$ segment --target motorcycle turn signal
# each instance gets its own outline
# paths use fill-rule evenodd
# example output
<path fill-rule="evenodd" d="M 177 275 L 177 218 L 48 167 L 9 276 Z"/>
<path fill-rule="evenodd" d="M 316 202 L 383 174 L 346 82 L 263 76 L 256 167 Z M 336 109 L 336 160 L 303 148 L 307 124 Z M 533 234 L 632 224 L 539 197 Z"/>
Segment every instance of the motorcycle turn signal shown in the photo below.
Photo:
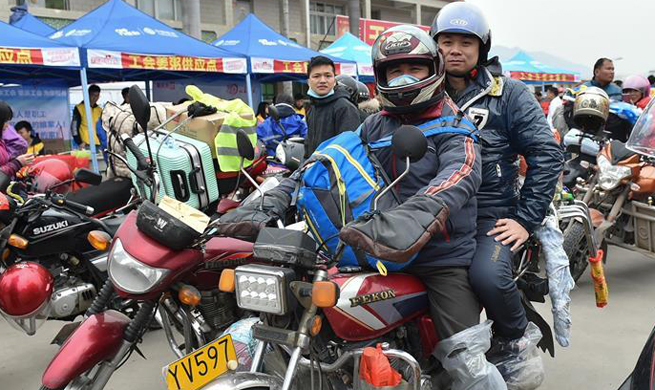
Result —
<path fill-rule="evenodd" d="M 113 238 L 107 233 L 103 231 L 97 230 L 93 230 L 88 233 L 87 238 L 88 242 L 97 250 L 102 251 L 106 251 L 109 247 Z"/>

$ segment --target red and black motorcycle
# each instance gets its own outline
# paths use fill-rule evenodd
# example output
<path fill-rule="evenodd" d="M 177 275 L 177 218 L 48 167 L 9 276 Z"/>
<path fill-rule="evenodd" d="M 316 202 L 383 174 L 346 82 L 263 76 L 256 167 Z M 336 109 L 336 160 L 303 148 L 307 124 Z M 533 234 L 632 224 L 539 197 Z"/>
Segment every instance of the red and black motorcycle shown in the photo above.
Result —
<path fill-rule="evenodd" d="M 200 388 L 204 390 L 243 389 L 270 389 L 313 388 L 318 377 L 319 388 L 346 389 L 359 388 L 360 360 L 366 346 L 381 345 L 384 353 L 413 389 L 430 388 L 431 376 L 438 368 L 429 357 L 440 342 L 429 314 L 427 292 L 421 281 L 415 276 L 398 273 L 385 276 L 360 270 L 336 268 L 343 244 L 332 259 L 316 250 L 316 242 L 303 232 L 264 227 L 253 247 L 256 262 L 223 271 L 220 282 L 221 291 L 235 293 L 238 308 L 258 314 L 259 318 L 250 328 L 256 343 L 254 353 L 246 359 L 236 351 L 231 334 L 227 334 L 167 367 L 166 380 L 170 388 Z M 549 288 L 531 270 L 538 260 L 539 247 L 530 244 L 516 258 L 514 271 L 530 320 L 537 323 L 543 334 L 542 345 L 554 353 L 551 329 L 534 310 L 529 300 L 542 301 Z M 212 366 L 215 370 L 203 370 L 203 364 L 212 363 L 213 352 L 218 351 L 219 360 Z M 250 360 L 251 365 L 245 367 L 246 372 L 233 372 L 241 362 Z M 417 155 L 395 149 L 396 156 Z M 407 170 L 411 169 L 408 157 Z"/>
<path fill-rule="evenodd" d="M 42 376 L 43 389 L 102 389 L 123 360 L 136 349 L 141 337 L 155 318 L 161 323 L 173 352 L 180 357 L 204 345 L 237 319 L 236 303 L 233 295 L 217 290 L 222 270 L 249 262 L 252 255 L 252 244 L 230 238 L 214 237 L 214 230 L 210 224 L 202 235 L 184 224 L 147 200 L 137 211 L 132 211 L 121 225 L 113 239 L 108 261 L 108 279 L 86 314 L 86 318 L 65 341 Z M 151 188 L 150 194 L 158 194 L 158 175 L 152 159 L 146 159 L 131 139 L 123 137 L 125 145 L 137 158 L 137 169 L 132 172 Z M 132 88 L 130 92 L 130 101 L 138 123 L 145 129 L 150 107 L 141 90 Z M 132 319 L 116 310 L 107 310 L 109 304 L 115 297 L 140 302 L 140 307 Z M 176 340 L 175 332 L 184 336 L 181 343 Z M 62 329 L 62 337 L 71 329 Z"/>

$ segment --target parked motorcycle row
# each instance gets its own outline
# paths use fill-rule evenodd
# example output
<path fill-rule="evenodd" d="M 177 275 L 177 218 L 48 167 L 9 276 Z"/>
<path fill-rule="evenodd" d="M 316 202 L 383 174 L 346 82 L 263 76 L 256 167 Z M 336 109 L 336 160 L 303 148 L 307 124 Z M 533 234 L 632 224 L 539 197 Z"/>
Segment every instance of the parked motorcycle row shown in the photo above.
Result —
<path fill-rule="evenodd" d="M 48 188 L 43 194 L 34 194 L 29 183 L 4 184 L 8 207 L 0 207 L 0 218 L 5 226 L 0 232 L 3 273 L 0 277 L 0 311 L 11 325 L 31 336 L 46 319 L 71 320 L 54 339 L 61 347 L 42 375 L 42 389 L 103 390 L 115 371 L 125 364 L 150 328 L 160 326 L 175 360 L 164 369 L 167 389 L 271 389 L 316 388 L 355 389 L 365 387 L 360 366 L 366 346 L 377 346 L 401 375 L 402 388 L 422 389 L 437 388 L 436 380 L 444 369 L 429 358 L 440 341 L 429 314 L 426 289 L 416 277 L 403 274 L 379 275 L 356 267 L 336 268 L 344 248 L 341 243 L 332 257 L 324 253 L 293 215 L 277 221 L 277 228 L 263 228 L 254 244 L 217 234 L 220 215 L 243 204 L 262 201 L 264 192 L 300 166 L 302 139 L 282 140 L 274 158 L 262 156 L 242 129 L 236 133 L 240 166 L 235 193 L 216 202 L 202 201 L 209 188 L 202 171 L 189 181 L 187 203 L 166 198 L 168 181 L 161 174 L 167 161 L 158 153 L 175 134 L 161 129 L 175 117 L 154 129 L 148 127 L 151 105 L 137 86 L 130 89 L 130 108 L 143 132 L 133 137 L 121 136 L 128 158 L 116 155 L 131 170 L 134 187 L 120 203 L 102 211 L 79 202 L 77 192 L 62 194 L 56 190 L 74 181 L 89 185 L 83 191 L 104 194 L 100 177 L 83 168 L 70 180 Z M 648 253 L 655 253 L 650 222 L 655 220 L 655 212 L 650 195 L 655 191 L 655 142 L 650 143 L 655 109 L 650 104 L 637 122 L 627 146 L 607 136 L 602 123 L 579 107 L 575 118 L 580 128 L 570 130 L 564 141 L 570 156 L 562 187 L 550 210 L 563 232 L 572 275 L 576 280 L 584 274 L 587 264 L 606 260 L 607 245 L 617 245 Z M 529 319 L 534 324 L 535 342 L 554 357 L 555 345 L 551 327 L 534 308 L 531 302 L 543 302 L 550 288 L 541 271 L 542 247 L 534 237 L 515 256 L 513 272 Z M 406 160 L 408 172 L 421 146 L 392 142 L 396 156 Z M 189 152 L 190 167 L 203 167 L 204 151 L 180 141 L 180 147 Z M 444 361 L 459 365 L 454 352 L 462 345 L 440 345 Z M 647 379 L 637 369 L 622 389 Z M 637 367 L 647 367 L 654 358 L 645 350 Z M 375 313 L 360 306 L 393 298 L 395 305 L 368 305 Z M 278 166 L 266 179 L 263 174 L 268 163 Z M 474 331 L 489 332 L 489 322 Z M 188 203 L 195 196 L 198 204 Z"/>

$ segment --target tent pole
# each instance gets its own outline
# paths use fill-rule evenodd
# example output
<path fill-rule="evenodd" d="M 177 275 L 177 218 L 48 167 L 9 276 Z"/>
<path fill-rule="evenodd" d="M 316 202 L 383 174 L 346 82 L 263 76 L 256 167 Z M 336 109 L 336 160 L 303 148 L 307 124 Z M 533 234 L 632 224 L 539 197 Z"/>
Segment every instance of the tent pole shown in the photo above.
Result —
<path fill-rule="evenodd" d="M 253 103 L 252 94 L 251 80 L 250 73 L 247 73 L 246 76 L 246 84 L 247 92 L 246 90 L 247 95 L 248 105 L 252 108 L 254 109 Z"/>
<path fill-rule="evenodd" d="M 98 173 L 99 171 L 97 158 L 96 153 L 96 144 L 95 146 L 96 130 L 93 125 L 88 88 L 87 75 L 86 68 L 82 67 L 81 72 L 80 70 L 81 76 L 82 90 L 84 101 L 85 110 L 87 122 L 88 133 L 89 141 L 89 145 L 91 154 L 92 168 L 94 172 Z"/>
<path fill-rule="evenodd" d="M 146 80 L 145 83 L 145 90 L 146 96 L 148 100 L 148 101 L 152 101 L 151 95 L 150 80 Z"/>

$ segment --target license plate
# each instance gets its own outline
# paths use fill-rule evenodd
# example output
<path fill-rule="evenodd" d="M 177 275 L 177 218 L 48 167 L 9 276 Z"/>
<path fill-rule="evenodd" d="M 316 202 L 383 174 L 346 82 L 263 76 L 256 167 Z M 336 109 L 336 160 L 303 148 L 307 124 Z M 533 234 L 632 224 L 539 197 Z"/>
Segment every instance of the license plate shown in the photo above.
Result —
<path fill-rule="evenodd" d="M 165 379 L 168 390 L 196 390 L 228 371 L 228 362 L 232 361 L 237 362 L 236 354 L 232 339 L 230 335 L 226 335 L 212 342 L 165 367 Z"/>

